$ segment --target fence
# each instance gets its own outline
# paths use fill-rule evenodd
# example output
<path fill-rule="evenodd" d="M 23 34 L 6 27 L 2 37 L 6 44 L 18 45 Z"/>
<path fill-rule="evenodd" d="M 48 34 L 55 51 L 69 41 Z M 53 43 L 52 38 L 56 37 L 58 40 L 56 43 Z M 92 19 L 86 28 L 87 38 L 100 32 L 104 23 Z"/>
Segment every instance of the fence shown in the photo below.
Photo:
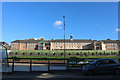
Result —
<path fill-rule="evenodd" d="M 15 68 L 17 66 L 19 70 L 19 71 L 27 71 L 25 69 L 30 69 L 28 70 L 29 72 L 32 72 L 32 71 L 40 71 L 46 68 L 46 71 L 50 72 L 51 70 L 55 70 L 56 68 L 57 70 L 61 70 L 62 69 L 62 70 L 69 70 L 69 69 L 72 69 L 70 68 L 71 66 L 70 66 L 71 64 L 77 64 L 78 62 L 80 62 L 80 61 L 85 61 L 85 59 L 84 58 L 81 58 L 81 59 L 80 58 L 77 58 L 77 59 L 65 59 L 65 58 L 64 59 L 63 58 L 8 58 L 9 59 L 9 64 L 11 66 L 10 68 L 11 68 L 11 70 L 12 72 L 16 71 L 16 68 Z M 25 68 L 24 70 L 21 69 L 23 67 Z M 84 64 L 80 64 L 80 65 L 84 65 Z M 25 66 L 27 67 L 25 68 Z M 80 67 L 78 69 L 80 69 Z M 38 69 L 38 70 L 35 70 Z M 87 58 L 86 59 L 87 59 Z M 16 65 L 15 64 L 16 64 Z M 36 66 L 36 67 L 35 67 Z M 74 66 L 73 66 L 74 67 Z"/>

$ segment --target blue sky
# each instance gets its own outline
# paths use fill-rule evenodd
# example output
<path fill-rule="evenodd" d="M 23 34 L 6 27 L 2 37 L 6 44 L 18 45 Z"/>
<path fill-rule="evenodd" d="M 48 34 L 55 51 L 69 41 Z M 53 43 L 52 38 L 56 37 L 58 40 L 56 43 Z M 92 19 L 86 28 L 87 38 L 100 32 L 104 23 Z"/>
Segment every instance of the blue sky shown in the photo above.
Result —
<path fill-rule="evenodd" d="M 69 38 L 69 35 L 72 33 L 74 35 L 74 39 L 90 39 L 101 40 L 109 38 L 112 39 L 118 39 L 118 30 L 119 32 L 118 25 L 118 3 L 116 2 L 71 2 L 44 2 L 46 3 L 40 2 L 3 2 L 2 7 L 2 32 L 2 40 L 8 42 L 10 45 L 10 42 L 16 40 L 20 40 L 30 38 L 38 38 L 43 37 L 48 40 L 49 39 L 63 39 L 63 17 L 61 16 L 66 16 L 66 38 Z"/>

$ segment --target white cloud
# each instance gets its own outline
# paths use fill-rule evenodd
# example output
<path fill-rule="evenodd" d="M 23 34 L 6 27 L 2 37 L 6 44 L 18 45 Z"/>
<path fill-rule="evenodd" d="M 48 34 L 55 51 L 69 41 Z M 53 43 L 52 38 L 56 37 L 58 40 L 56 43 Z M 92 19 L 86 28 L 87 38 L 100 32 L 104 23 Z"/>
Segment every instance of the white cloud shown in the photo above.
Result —
<path fill-rule="evenodd" d="M 62 21 L 57 21 L 53 24 L 56 26 L 62 25 Z"/>
<path fill-rule="evenodd" d="M 56 27 L 59 29 L 63 29 L 63 27 Z"/>
<path fill-rule="evenodd" d="M 120 32 L 120 28 L 117 28 L 116 31 Z"/>

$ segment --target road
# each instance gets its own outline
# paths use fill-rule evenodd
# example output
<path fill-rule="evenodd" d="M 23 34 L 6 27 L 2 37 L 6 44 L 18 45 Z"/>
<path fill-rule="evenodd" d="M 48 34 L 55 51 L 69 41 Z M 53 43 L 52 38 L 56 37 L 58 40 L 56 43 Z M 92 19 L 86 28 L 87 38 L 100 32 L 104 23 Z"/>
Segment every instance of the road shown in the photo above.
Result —
<path fill-rule="evenodd" d="M 21 72 L 7 73 L 3 73 L 3 77 L 2 75 L 3 79 L 1 80 L 67 80 L 65 79 L 70 80 L 120 80 L 120 76 L 119 75 L 109 74 L 95 74 L 90 76 L 84 75 L 81 74 L 79 70 L 70 70 L 66 71 L 58 71 L 44 72 Z"/>

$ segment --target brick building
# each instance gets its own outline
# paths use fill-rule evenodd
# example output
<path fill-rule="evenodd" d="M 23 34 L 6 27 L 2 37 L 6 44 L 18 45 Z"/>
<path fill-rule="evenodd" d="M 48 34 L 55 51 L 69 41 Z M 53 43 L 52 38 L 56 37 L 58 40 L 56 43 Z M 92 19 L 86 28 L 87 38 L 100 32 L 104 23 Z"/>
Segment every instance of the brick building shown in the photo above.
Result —
<path fill-rule="evenodd" d="M 33 39 L 17 40 L 12 42 L 11 45 L 11 49 L 14 50 L 64 50 L 64 46 L 65 44 L 65 50 L 120 50 L 120 40 L 109 40 L 111 39 L 96 41 L 98 40 L 84 39 L 73 39 L 73 37 L 74 36 L 70 35 L 70 39 L 66 39 L 64 44 L 64 40 L 65 39 L 57 39 L 53 40 L 55 39 L 50 40 L 38 39 Z"/>
<path fill-rule="evenodd" d="M 42 41 L 40 40 L 15 40 L 17 41 L 13 41 L 11 45 L 11 49 L 14 50 L 39 50 L 40 43 Z M 44 49 L 40 49 L 41 50 L 43 50 L 47 48 L 48 50 L 49 48 L 48 49 L 49 45 L 46 45 L 50 42 L 48 41 L 44 41 L 46 42 L 42 44 L 43 48 Z M 44 45 L 45 43 L 45 47 Z"/>
<path fill-rule="evenodd" d="M 105 49 L 108 50 L 120 50 L 120 40 L 112 40 L 108 39 L 106 40 L 102 40 L 103 44 L 105 45 Z"/>
<path fill-rule="evenodd" d="M 79 50 L 88 49 L 89 51 L 89 48 L 85 48 L 88 46 L 85 46 L 93 43 L 93 41 L 89 39 L 87 40 L 73 39 L 74 40 L 68 39 L 66 39 L 65 42 L 65 49 L 68 50 Z M 51 40 L 51 50 L 64 50 L 64 40 L 60 39 L 55 39 L 57 40 Z"/>

